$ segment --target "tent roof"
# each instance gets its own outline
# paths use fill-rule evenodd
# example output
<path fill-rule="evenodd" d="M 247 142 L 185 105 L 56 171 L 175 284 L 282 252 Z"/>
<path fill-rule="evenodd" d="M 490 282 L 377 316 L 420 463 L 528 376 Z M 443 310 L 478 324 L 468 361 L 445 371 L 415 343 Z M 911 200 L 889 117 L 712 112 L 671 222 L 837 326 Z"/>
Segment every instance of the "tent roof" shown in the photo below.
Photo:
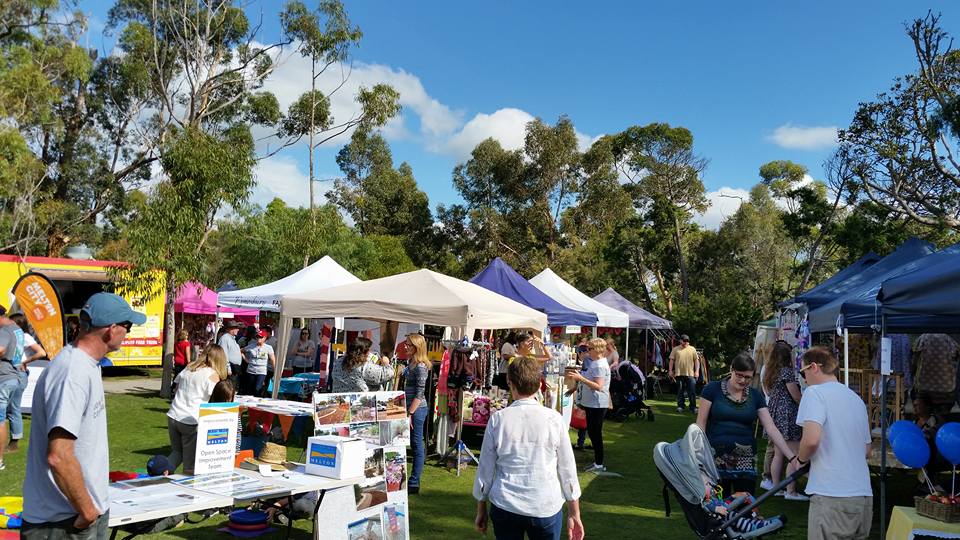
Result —
<path fill-rule="evenodd" d="M 881 285 L 878 298 L 882 305 L 882 311 L 887 317 L 888 325 L 918 329 L 960 329 L 960 304 L 957 300 L 960 296 L 960 254 L 950 257 L 944 257 L 936 264 L 926 264 L 917 270 L 887 279 Z"/>
<path fill-rule="evenodd" d="M 529 280 L 536 287 L 555 300 L 569 308 L 581 311 L 596 313 L 598 318 L 598 325 L 603 327 L 624 328 L 629 327 L 629 316 L 622 311 L 612 308 L 589 297 L 575 288 L 548 268 Z"/>
<path fill-rule="evenodd" d="M 502 295 L 539 311 L 546 313 L 549 326 L 595 326 L 598 320 L 595 313 L 580 311 L 566 307 L 548 296 L 530 283 L 499 257 L 496 257 L 480 272 L 472 278 L 470 282 Z"/>
<path fill-rule="evenodd" d="M 809 313 L 810 331 L 822 331 L 831 329 L 836 327 L 838 316 L 843 315 L 842 326 L 847 328 L 864 329 L 881 323 L 880 303 L 877 298 L 882 283 L 889 279 L 911 273 L 919 269 L 931 267 L 945 261 L 957 261 L 960 254 L 960 243 L 937 252 L 916 258 L 879 275 L 872 275 L 857 287 L 852 289 L 841 297 Z M 888 328 L 892 328 L 888 320 Z"/>
<path fill-rule="evenodd" d="M 803 303 L 808 299 L 818 298 L 831 288 L 844 281 L 862 272 L 883 258 L 871 251 L 856 261 L 814 287 L 798 295 L 793 299 L 783 302 L 781 306 L 797 303 Z"/>
<path fill-rule="evenodd" d="M 304 293 L 284 295 L 281 301 L 281 314 L 287 317 L 323 318 L 345 316 L 375 320 L 419 323 L 465 329 L 468 335 L 475 329 L 494 329 L 525 328 L 541 330 L 547 326 L 547 316 L 538 311 L 477 285 L 428 270 L 423 269 L 387 277 Z"/>
<path fill-rule="evenodd" d="M 605 291 L 593 297 L 593 299 L 609 307 L 625 312 L 629 317 L 630 328 L 645 329 L 672 329 L 672 323 L 641 308 L 632 303 L 612 288 L 607 288 Z"/>
<path fill-rule="evenodd" d="M 281 297 L 285 295 L 295 295 L 361 281 L 361 280 L 345 269 L 329 256 L 325 256 L 313 264 L 295 273 L 274 282 L 250 288 L 220 293 L 219 298 L 219 305 L 248 308 L 253 308 L 266 311 L 279 311 Z"/>
<path fill-rule="evenodd" d="M 226 307 L 218 308 L 218 294 L 201 283 L 193 281 L 182 284 L 178 289 L 175 304 L 175 312 L 179 313 L 213 315 L 220 313 L 230 313 L 243 316 L 256 316 L 260 313 L 255 309 L 249 309 Z"/>
<path fill-rule="evenodd" d="M 803 301 L 811 310 L 835 301 L 843 297 L 867 283 L 875 282 L 878 276 L 884 276 L 892 270 L 932 253 L 935 249 L 932 244 L 912 237 L 899 246 L 894 251 L 868 267 L 856 273 L 823 289 L 815 294 L 806 293 L 799 296 L 798 300 Z"/>

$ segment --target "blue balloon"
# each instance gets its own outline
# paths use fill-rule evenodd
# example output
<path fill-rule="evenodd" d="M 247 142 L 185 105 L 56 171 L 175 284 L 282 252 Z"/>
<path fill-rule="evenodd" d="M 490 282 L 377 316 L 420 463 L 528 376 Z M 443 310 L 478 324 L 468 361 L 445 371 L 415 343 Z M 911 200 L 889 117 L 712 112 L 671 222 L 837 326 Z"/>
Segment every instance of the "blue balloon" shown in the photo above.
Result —
<path fill-rule="evenodd" d="M 922 468 L 928 463 L 930 456 L 930 448 L 925 438 L 920 434 L 909 432 L 899 434 L 892 444 L 894 453 L 901 463 L 912 468 Z"/>
<path fill-rule="evenodd" d="M 940 427 L 935 438 L 936 445 L 939 452 L 948 462 L 955 466 L 960 464 L 960 423 L 956 422 L 949 422 Z"/>
<path fill-rule="evenodd" d="M 892 445 L 896 438 L 901 434 L 905 432 L 914 432 L 922 436 L 922 429 L 911 421 L 905 420 L 898 420 L 888 427 L 887 434 L 888 442 Z"/>

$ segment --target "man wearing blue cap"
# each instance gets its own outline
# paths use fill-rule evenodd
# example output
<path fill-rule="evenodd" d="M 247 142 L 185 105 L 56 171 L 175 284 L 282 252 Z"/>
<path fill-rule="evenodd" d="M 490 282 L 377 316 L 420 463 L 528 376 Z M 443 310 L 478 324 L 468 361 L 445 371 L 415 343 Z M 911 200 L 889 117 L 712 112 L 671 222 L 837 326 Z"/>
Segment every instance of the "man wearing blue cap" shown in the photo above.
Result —
<path fill-rule="evenodd" d="M 98 361 L 108 353 L 118 350 L 131 327 L 145 323 L 146 315 L 134 311 L 123 298 L 111 293 L 98 293 L 89 298 L 80 313 L 80 332 L 76 340 L 62 349 L 39 378 L 32 402 L 32 423 L 25 481 L 22 537 L 26 539 L 79 538 L 105 539 L 107 535 L 109 502 L 108 489 L 109 463 L 105 399 Z"/>

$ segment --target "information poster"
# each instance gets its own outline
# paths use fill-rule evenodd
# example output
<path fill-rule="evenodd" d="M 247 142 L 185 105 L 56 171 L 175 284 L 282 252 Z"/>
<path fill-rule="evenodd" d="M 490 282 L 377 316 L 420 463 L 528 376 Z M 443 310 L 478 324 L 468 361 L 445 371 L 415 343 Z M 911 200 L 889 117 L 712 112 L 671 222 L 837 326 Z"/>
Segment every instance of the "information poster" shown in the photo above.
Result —
<path fill-rule="evenodd" d="M 201 403 L 198 419 L 195 471 L 196 475 L 218 472 L 228 472 L 233 470 L 237 446 L 239 407 L 238 403 Z"/>
<path fill-rule="evenodd" d="M 315 435 L 339 435 L 363 440 L 366 445 L 363 480 L 346 489 L 347 500 L 332 496 L 328 507 L 326 498 L 321 506 L 319 519 L 329 527 L 323 533 L 324 540 L 405 540 L 409 538 L 409 527 L 406 486 L 408 477 L 406 457 L 410 436 L 404 393 L 399 391 L 384 392 L 327 394 L 314 393 Z"/>

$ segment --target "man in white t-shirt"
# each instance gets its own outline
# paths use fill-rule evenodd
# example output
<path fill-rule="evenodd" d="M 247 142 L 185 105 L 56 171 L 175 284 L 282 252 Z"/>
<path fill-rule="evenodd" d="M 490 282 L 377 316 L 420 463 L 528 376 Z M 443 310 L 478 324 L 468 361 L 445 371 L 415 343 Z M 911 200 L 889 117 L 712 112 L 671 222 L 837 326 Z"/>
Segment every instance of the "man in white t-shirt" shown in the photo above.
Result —
<path fill-rule="evenodd" d="M 797 457 L 800 466 L 810 463 L 811 467 L 806 490 L 812 497 L 808 514 L 808 539 L 866 539 L 871 530 L 873 495 L 867 461 L 871 439 L 866 408 L 860 397 L 837 380 L 838 361 L 828 349 L 816 346 L 804 353 L 800 373 L 809 385 L 800 403 L 796 423 L 804 428 Z"/>
<path fill-rule="evenodd" d="M 247 360 L 247 370 L 244 376 L 244 393 L 247 395 L 260 396 L 264 391 L 268 371 L 272 371 L 276 363 L 275 353 L 273 347 L 266 343 L 268 336 L 267 332 L 261 329 L 256 332 L 257 341 L 247 345 L 243 350 Z"/>

